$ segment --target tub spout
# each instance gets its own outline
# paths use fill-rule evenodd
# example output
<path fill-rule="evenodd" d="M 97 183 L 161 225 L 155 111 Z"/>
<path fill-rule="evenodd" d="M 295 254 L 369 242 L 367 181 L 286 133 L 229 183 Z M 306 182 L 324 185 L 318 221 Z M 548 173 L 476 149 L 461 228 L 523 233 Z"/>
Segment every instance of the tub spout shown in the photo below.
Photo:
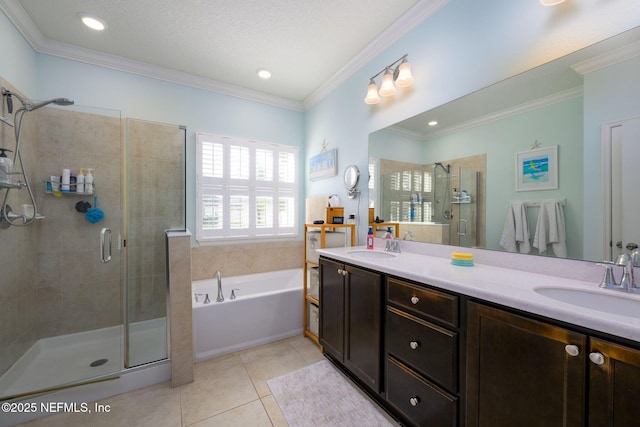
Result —
<path fill-rule="evenodd" d="M 215 276 L 217 280 L 218 288 L 218 292 L 216 300 L 216 302 L 223 302 L 224 298 L 222 290 L 222 284 L 221 275 L 220 271 L 216 271 Z"/>

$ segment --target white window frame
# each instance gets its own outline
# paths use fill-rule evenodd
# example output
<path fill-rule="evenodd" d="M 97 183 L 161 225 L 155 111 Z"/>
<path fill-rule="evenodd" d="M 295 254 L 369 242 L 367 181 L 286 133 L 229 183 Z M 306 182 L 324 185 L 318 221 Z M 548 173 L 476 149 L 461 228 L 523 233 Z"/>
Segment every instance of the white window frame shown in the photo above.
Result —
<path fill-rule="evenodd" d="M 196 162 L 196 240 L 200 242 L 226 242 L 236 240 L 268 240 L 298 237 L 299 224 L 299 163 L 298 147 L 198 132 L 196 136 L 197 143 Z M 203 176 L 203 167 L 202 150 L 205 143 L 221 144 L 223 148 L 223 178 Z M 230 179 L 230 146 L 240 146 L 249 148 L 249 180 Z M 218 229 L 208 229 L 203 226 L 203 199 L 205 195 L 222 196 L 222 226 Z M 249 198 L 248 206 L 249 218 L 247 228 L 235 229 L 230 226 L 230 199 L 231 195 L 243 195 Z M 265 149 L 273 151 L 273 181 L 257 181 L 256 176 L 256 149 Z M 273 196 L 272 205 L 273 227 L 259 227 L 256 223 L 256 198 L 265 195 Z M 292 154 L 294 159 L 293 182 L 280 182 L 279 177 L 279 158 L 281 153 Z M 279 224 L 279 207 L 278 198 L 292 198 L 293 223 L 288 225 Z"/>

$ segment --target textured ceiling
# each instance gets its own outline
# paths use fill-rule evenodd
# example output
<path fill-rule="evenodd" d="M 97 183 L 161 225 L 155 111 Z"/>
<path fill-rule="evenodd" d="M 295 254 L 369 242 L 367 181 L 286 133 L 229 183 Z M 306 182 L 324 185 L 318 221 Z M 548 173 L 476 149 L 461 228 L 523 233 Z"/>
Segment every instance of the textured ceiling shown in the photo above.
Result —
<path fill-rule="evenodd" d="M 375 39 L 401 20 L 421 13 L 425 18 L 449 0 L 239 0 L 0 0 L 4 10 L 37 51 L 48 53 L 63 49 L 67 54 L 76 47 L 76 54 L 94 57 L 97 52 L 131 60 L 295 101 L 301 103 L 333 78 L 339 77 L 339 71 L 350 64 L 353 58 L 377 42 L 384 49 L 390 40 Z M 106 20 L 109 26 L 103 33 L 86 29 L 77 18 L 77 12 L 92 12 Z M 274 77 L 265 81 L 256 77 L 256 69 L 264 67 L 272 71 Z M 407 26 L 399 31 L 394 29 L 396 38 L 412 27 Z"/>

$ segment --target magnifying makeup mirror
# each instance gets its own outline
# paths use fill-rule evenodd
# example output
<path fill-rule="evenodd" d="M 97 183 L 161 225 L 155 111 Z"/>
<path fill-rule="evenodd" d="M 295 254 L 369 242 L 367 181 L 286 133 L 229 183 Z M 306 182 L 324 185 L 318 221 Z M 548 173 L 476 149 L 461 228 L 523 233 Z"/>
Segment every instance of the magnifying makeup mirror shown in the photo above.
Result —
<path fill-rule="evenodd" d="M 357 197 L 360 192 L 356 189 L 359 181 L 360 173 L 358 167 L 354 165 L 350 165 L 345 168 L 344 175 L 344 183 L 347 190 L 348 197 L 351 199 Z"/>

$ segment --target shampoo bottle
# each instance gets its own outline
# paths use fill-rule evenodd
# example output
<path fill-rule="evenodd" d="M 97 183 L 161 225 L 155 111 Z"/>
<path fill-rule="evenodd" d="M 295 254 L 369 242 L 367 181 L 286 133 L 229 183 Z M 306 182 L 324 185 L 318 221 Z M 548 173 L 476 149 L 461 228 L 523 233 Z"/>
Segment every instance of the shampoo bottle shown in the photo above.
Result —
<path fill-rule="evenodd" d="M 84 174 L 85 168 L 80 168 L 80 170 L 76 178 L 77 182 L 77 193 L 85 193 L 85 176 Z"/>
<path fill-rule="evenodd" d="M 66 193 L 70 192 L 70 170 L 68 169 L 63 169 L 63 171 L 61 179 L 61 190 L 64 194 L 66 191 Z"/>
<path fill-rule="evenodd" d="M 374 249 L 374 236 L 372 227 L 369 227 L 367 238 L 367 249 Z"/>
<path fill-rule="evenodd" d="M 94 179 L 92 173 L 92 169 L 89 168 L 85 177 L 85 193 L 88 194 L 93 194 L 94 187 L 93 186 Z"/>

